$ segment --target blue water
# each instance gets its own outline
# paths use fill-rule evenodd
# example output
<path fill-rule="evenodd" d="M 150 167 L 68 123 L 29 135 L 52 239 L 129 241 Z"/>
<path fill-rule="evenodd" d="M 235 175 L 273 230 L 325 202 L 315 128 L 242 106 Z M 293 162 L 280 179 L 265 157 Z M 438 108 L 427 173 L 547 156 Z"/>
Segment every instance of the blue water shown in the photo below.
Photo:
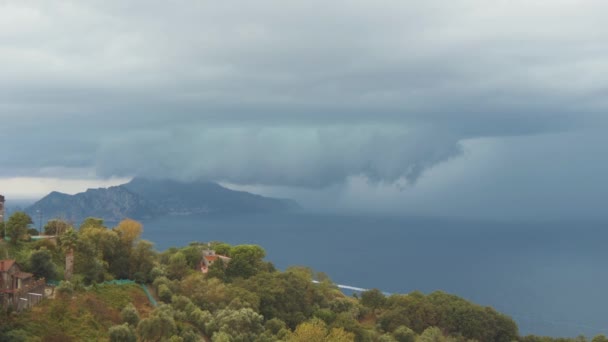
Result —
<path fill-rule="evenodd" d="M 518 324 L 521 333 L 558 336 L 594 335 L 608 332 L 608 222 L 568 223 L 507 223 L 438 219 L 298 214 L 275 216 L 247 216 L 226 218 L 192 217 L 170 217 L 144 222 L 144 238 L 154 241 L 157 249 L 163 250 L 171 246 L 183 246 L 192 241 L 225 241 L 232 244 L 248 243 L 262 245 L 267 252 L 267 259 L 281 269 L 294 265 L 305 265 L 326 273 L 334 282 L 366 288 L 378 288 L 389 293 L 407 293 L 418 289 L 426 293 L 441 290 L 461 296 L 482 305 L 489 305 L 513 317 Z"/>

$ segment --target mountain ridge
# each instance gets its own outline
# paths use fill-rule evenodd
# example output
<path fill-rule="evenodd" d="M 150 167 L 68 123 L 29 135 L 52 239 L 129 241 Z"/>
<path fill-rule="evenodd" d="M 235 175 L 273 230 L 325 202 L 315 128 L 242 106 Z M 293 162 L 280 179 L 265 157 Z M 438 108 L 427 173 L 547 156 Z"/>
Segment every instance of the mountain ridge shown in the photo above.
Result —
<path fill-rule="evenodd" d="M 298 209 L 299 205 L 293 200 L 267 197 L 243 191 L 232 190 L 213 182 L 184 182 L 166 179 L 133 178 L 130 182 L 123 184 L 106 188 L 91 189 L 72 195 L 53 191 L 25 209 L 28 214 L 37 216 L 40 211 L 45 218 L 58 218 L 78 223 L 87 217 L 99 217 L 111 222 L 117 222 L 125 218 L 146 219 L 170 215 L 184 215 L 237 214 L 266 212 L 282 212 Z"/>

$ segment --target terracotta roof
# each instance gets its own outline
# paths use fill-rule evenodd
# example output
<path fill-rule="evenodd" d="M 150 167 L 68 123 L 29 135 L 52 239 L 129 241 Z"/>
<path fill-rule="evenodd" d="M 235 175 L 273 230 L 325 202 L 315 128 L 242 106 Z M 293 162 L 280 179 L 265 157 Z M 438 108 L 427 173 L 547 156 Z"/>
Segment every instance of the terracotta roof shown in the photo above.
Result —
<path fill-rule="evenodd" d="M 208 255 L 203 257 L 208 261 L 214 261 L 218 259 L 219 258 L 223 260 L 224 261 L 230 261 L 231 259 L 231 258 L 221 255 Z"/>
<path fill-rule="evenodd" d="M 33 274 L 25 272 L 17 272 L 15 275 L 15 277 L 21 279 L 25 279 L 33 277 Z"/>
<path fill-rule="evenodd" d="M 15 260 L 10 259 L 6 259 L 4 260 L 0 260 L 0 272 L 5 272 L 7 271 L 14 265 L 15 261 Z"/>

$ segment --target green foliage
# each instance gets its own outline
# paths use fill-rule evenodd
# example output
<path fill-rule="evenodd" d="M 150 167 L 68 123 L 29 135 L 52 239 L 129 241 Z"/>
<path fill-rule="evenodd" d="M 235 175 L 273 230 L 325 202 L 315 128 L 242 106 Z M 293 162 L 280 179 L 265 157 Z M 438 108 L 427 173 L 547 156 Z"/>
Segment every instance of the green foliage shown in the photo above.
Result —
<path fill-rule="evenodd" d="M 207 277 L 214 278 L 216 278 L 220 280 L 225 281 L 227 280 L 226 271 L 226 265 L 222 259 L 220 258 L 219 258 L 208 268 Z"/>
<path fill-rule="evenodd" d="M 64 295 L 68 296 L 73 294 L 74 290 L 74 284 L 69 281 L 61 281 L 55 290 L 60 295 Z"/>
<path fill-rule="evenodd" d="M 190 311 L 188 311 L 186 317 L 187 321 L 199 329 L 199 331 L 203 332 L 207 330 L 207 326 L 211 321 L 213 317 L 209 311 L 204 311 L 197 307 L 193 307 Z"/>
<path fill-rule="evenodd" d="M 312 317 L 314 310 L 315 298 L 323 301 L 314 284 L 308 279 L 299 274 L 291 272 L 284 273 L 261 273 L 245 281 L 235 283 L 235 285 L 243 287 L 256 294 L 260 299 L 260 313 L 268 319 L 277 318 L 287 323 L 291 328 L 295 328 L 301 322 Z"/>
<path fill-rule="evenodd" d="M 413 331 L 409 328 L 405 326 L 400 326 L 394 331 L 392 335 L 397 342 L 415 342 L 416 338 L 416 335 L 414 331 Z"/>
<path fill-rule="evenodd" d="M 261 247 L 253 245 L 234 246 L 218 243 L 213 245 L 217 253 L 230 255 L 232 259 L 226 266 L 217 261 L 204 276 L 197 268 L 203 245 L 196 243 L 183 248 L 172 248 L 159 254 L 148 241 L 140 240 L 141 226 L 135 221 L 127 221 L 113 229 L 106 229 L 100 220 L 90 219 L 79 232 L 69 229 L 59 237 L 59 248 L 45 241 L 21 243 L 14 245 L 3 243 L 0 247 L 38 276 L 52 278 L 52 274 L 70 253 L 74 252 L 75 272 L 72 282 L 61 282 L 57 289 L 56 299 L 42 302 L 36 316 L 25 313 L 0 325 L 0 331 L 11 331 L 13 340 L 29 340 L 40 335 L 40 340 L 92 340 L 133 341 L 134 336 L 143 341 L 308 341 L 380 341 L 391 342 L 468 341 L 575 342 L 583 339 L 557 339 L 533 336 L 519 337 L 515 322 L 491 308 L 478 306 L 458 297 L 440 292 L 427 295 L 417 292 L 386 297 L 378 290 L 365 291 L 358 299 L 344 296 L 326 276 L 321 275 L 322 283 L 312 283 L 315 272 L 307 267 L 290 267 L 284 272 L 275 271 L 271 264 L 264 261 L 265 253 Z M 156 295 L 165 303 L 153 310 L 149 300 L 138 285 L 104 285 L 107 279 L 133 278 L 142 283 L 153 283 Z M 608 342 L 604 335 L 594 337 L 593 342 Z M 94 285 L 83 288 L 83 283 Z"/>
<path fill-rule="evenodd" d="M 216 316 L 210 324 L 211 326 L 210 330 L 214 332 L 214 335 L 219 332 L 222 336 L 225 334 L 229 336 L 231 341 L 247 342 L 249 341 L 253 342 L 260 333 L 264 330 L 263 323 L 264 317 L 251 309 L 247 308 L 244 308 L 239 310 L 225 309 L 219 311 Z"/>
<path fill-rule="evenodd" d="M 181 279 L 185 277 L 190 269 L 187 262 L 186 256 L 182 252 L 177 252 L 169 258 L 169 263 L 167 266 L 167 276 L 171 279 Z"/>
<path fill-rule="evenodd" d="M 361 304 L 362 304 L 373 309 L 377 309 L 383 307 L 386 301 L 386 297 L 384 295 L 380 290 L 376 289 L 372 289 L 361 293 Z"/>
<path fill-rule="evenodd" d="M 171 302 L 172 294 L 173 296 L 172 292 L 166 284 L 160 284 L 158 288 L 158 293 L 159 299 L 166 303 L 170 303 Z"/>
<path fill-rule="evenodd" d="M 438 291 L 426 296 L 420 293 L 415 292 L 408 295 L 393 295 L 386 300 L 386 310 L 380 315 L 378 322 L 382 330 L 393 333 L 401 325 L 409 327 L 415 332 L 420 334 L 429 327 L 437 327 L 450 335 L 461 335 L 466 338 L 484 341 L 510 342 L 518 337 L 517 327 L 511 319 L 491 309 L 472 304 L 461 298 L 443 293 Z"/>
<path fill-rule="evenodd" d="M 47 222 L 44 227 L 44 234 L 47 235 L 60 235 L 66 232 L 70 229 L 73 229 L 72 225 L 68 222 L 64 220 L 58 219 L 52 219 Z"/>
<path fill-rule="evenodd" d="M 264 269 L 263 258 L 265 257 L 265 253 L 264 249 L 256 245 L 239 245 L 234 247 L 230 250 L 231 260 L 226 269 L 226 275 L 233 278 L 237 277 L 248 278 L 254 275 Z"/>
<path fill-rule="evenodd" d="M 439 328 L 435 327 L 430 327 L 426 329 L 425 329 L 423 333 L 418 338 L 417 342 L 445 342 L 446 340 L 443 334 Z"/>
<path fill-rule="evenodd" d="M 181 249 L 180 251 L 185 257 L 188 268 L 193 269 L 197 269 L 201 261 L 202 251 L 202 247 L 196 243 L 195 245 L 191 245 Z"/>
<path fill-rule="evenodd" d="M 591 342 L 608 342 L 608 337 L 607 337 L 604 335 L 598 335 L 594 337 Z"/>
<path fill-rule="evenodd" d="M 397 342 L 397 341 L 392 335 L 387 333 L 388 334 L 384 334 L 378 337 L 378 342 Z"/>
<path fill-rule="evenodd" d="M 230 257 L 231 256 L 230 253 L 232 248 L 233 247 L 228 244 L 224 243 L 215 243 L 217 244 L 213 244 L 212 248 L 216 251 L 217 254 L 226 256 Z"/>
<path fill-rule="evenodd" d="M 4 335 L 0 334 L 0 341 L 21 342 L 25 342 L 32 341 L 34 337 L 30 335 L 27 331 L 20 329 L 15 329 L 13 330 L 8 332 Z"/>
<path fill-rule="evenodd" d="M 326 324 L 323 321 L 316 319 L 301 323 L 297 326 L 292 335 L 288 337 L 288 342 L 303 342 L 308 341 L 331 342 L 351 342 L 355 340 L 355 335 L 346 331 L 342 327 L 328 329 Z"/>
<path fill-rule="evenodd" d="M 10 238 L 10 242 L 14 245 L 18 244 L 20 240 L 25 239 L 27 234 L 28 226 L 33 223 L 31 217 L 24 212 L 18 211 L 11 215 L 5 225 L 5 235 Z"/>
<path fill-rule="evenodd" d="M 188 276 L 180 282 L 179 291 L 181 294 L 186 295 L 191 299 L 194 304 L 204 310 L 212 311 L 212 312 L 227 306 L 229 299 L 227 291 L 227 285 L 216 278 L 206 279 L 200 273 Z"/>
<path fill-rule="evenodd" d="M 38 278 L 45 278 L 48 280 L 52 280 L 56 279 L 56 267 L 52 260 L 52 256 L 50 251 L 46 249 L 42 249 L 33 252 L 30 256 L 29 265 L 30 265 L 29 270 Z"/>
<path fill-rule="evenodd" d="M 65 233 L 60 236 L 58 240 L 59 244 L 63 250 L 67 252 L 68 251 L 73 250 L 77 245 L 78 239 L 78 235 L 76 231 L 72 228 L 69 228 Z"/>
<path fill-rule="evenodd" d="M 151 271 L 153 270 L 156 260 L 156 254 L 153 249 L 153 245 L 151 242 L 144 240 L 139 240 L 129 254 L 129 273 L 130 277 L 141 283 L 153 281 L 155 279 L 151 277 Z"/>
<path fill-rule="evenodd" d="M 163 339 L 167 339 L 176 334 L 177 328 L 173 315 L 173 311 L 170 306 L 163 305 L 153 311 L 148 318 L 142 319 L 137 326 L 137 332 L 140 338 L 145 341 L 149 340 L 152 341 L 157 341 Z"/>
<path fill-rule="evenodd" d="M 326 308 L 322 309 L 319 309 L 314 312 L 313 316 L 320 319 L 326 323 L 327 325 L 332 324 L 335 320 L 337 316 L 337 314 L 331 310 Z"/>
<path fill-rule="evenodd" d="M 88 228 L 105 228 L 103 219 L 99 218 L 90 217 L 85 219 L 82 223 L 79 228 L 81 230 Z"/>
<path fill-rule="evenodd" d="M 134 331 L 132 327 L 125 323 L 125 324 L 113 326 L 110 328 L 108 333 L 110 342 L 136 342 L 137 338 Z"/>
<path fill-rule="evenodd" d="M 521 337 L 519 341 L 522 342 L 585 342 L 588 340 L 582 335 L 572 338 L 557 338 L 545 336 L 527 335 L 528 336 Z M 599 339 L 597 340 L 600 342 L 604 341 L 602 340 L 603 335 L 599 335 L 595 337 Z"/>
<path fill-rule="evenodd" d="M 58 295 L 53 299 L 43 301 L 33 309 L 24 311 L 10 319 L 10 330 L 21 329 L 29 336 L 28 341 L 109 341 L 110 328 L 119 323 L 120 311 L 116 304 L 126 305 L 122 300 L 114 302 L 116 298 L 126 298 L 139 302 L 140 308 L 145 295 L 139 286 L 123 286 L 113 285 L 111 286 L 100 286 L 93 290 L 85 291 L 84 289 L 76 290 L 69 296 Z M 0 318 L 0 327 L 4 322 Z"/>
<path fill-rule="evenodd" d="M 128 305 L 124 307 L 121 311 L 121 317 L 122 321 L 129 325 L 134 327 L 138 324 L 140 319 L 138 311 L 132 303 L 129 303 Z"/>

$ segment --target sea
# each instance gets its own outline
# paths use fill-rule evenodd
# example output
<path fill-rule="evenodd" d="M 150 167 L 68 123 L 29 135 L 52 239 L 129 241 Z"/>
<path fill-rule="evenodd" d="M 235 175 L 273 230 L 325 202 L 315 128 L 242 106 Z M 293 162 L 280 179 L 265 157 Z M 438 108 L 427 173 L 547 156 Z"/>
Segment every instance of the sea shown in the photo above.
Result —
<path fill-rule="evenodd" d="M 211 216 L 174 216 L 145 221 L 143 237 L 155 243 L 156 250 L 164 250 L 172 246 L 184 246 L 192 242 L 224 241 L 231 244 L 258 244 L 266 250 L 268 260 L 281 270 L 294 265 L 307 266 L 318 272 L 325 272 L 335 283 L 369 289 L 376 288 L 388 293 L 431 292 L 439 290 L 460 296 L 481 305 L 490 306 L 510 316 L 517 322 L 521 334 L 573 337 L 582 334 L 591 337 L 601 333 L 608 335 L 608 222 L 589 221 L 529 222 L 505 222 L 440 218 L 321 214 L 299 212 L 279 215 Z"/>

